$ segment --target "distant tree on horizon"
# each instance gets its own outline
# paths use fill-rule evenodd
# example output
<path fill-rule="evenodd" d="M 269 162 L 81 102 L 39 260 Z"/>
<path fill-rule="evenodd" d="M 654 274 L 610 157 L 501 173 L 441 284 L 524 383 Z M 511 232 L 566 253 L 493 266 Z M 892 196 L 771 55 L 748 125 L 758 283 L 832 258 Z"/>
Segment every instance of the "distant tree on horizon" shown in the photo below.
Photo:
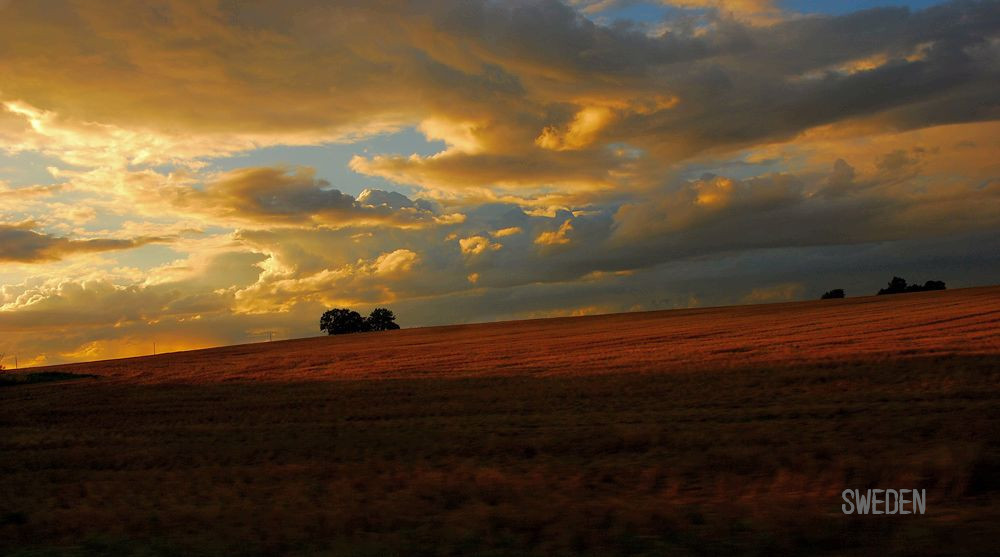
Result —
<path fill-rule="evenodd" d="M 401 328 L 395 322 L 396 317 L 392 311 L 387 308 L 375 308 L 366 320 L 369 330 L 374 331 L 378 331 L 395 330 Z"/>
<path fill-rule="evenodd" d="M 320 318 L 320 329 L 330 335 L 393 330 L 400 329 L 399 325 L 394 322 L 396 318 L 393 312 L 387 308 L 375 308 L 368 317 L 362 317 L 358 312 L 345 308 L 335 308 L 325 312 Z"/>
<path fill-rule="evenodd" d="M 907 286 L 908 286 L 906 280 L 898 276 L 894 276 L 887 286 L 887 287 L 879 290 L 877 295 L 893 294 L 906 292 Z"/>
<path fill-rule="evenodd" d="M 877 295 L 882 295 L 904 293 L 929 291 L 942 290 L 946 290 L 946 285 L 944 281 L 930 280 L 926 281 L 923 285 L 915 284 L 908 284 L 905 279 L 894 275 L 892 280 L 888 283 L 887 287 L 879 290 Z"/>
<path fill-rule="evenodd" d="M 365 327 L 365 320 L 358 312 L 345 308 L 335 308 L 325 312 L 321 317 L 320 322 L 320 330 L 326 332 L 330 335 L 363 332 Z"/>
<path fill-rule="evenodd" d="M 946 286 L 944 281 L 928 280 L 930 281 L 926 281 L 922 288 L 923 291 L 946 290 Z"/>
<path fill-rule="evenodd" d="M 838 289 L 840 288 L 828 291 L 821 296 L 821 299 L 839 299 L 845 297 L 845 293 L 844 289 Z"/>

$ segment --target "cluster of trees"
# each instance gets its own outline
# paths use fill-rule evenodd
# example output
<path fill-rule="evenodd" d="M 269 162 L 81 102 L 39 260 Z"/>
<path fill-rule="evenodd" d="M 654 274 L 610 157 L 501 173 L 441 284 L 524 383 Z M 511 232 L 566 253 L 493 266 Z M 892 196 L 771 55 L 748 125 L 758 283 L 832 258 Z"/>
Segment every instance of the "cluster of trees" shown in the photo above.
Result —
<path fill-rule="evenodd" d="M 944 281 L 929 280 L 922 285 L 918 284 L 908 284 L 905 279 L 898 277 L 893 277 L 886 287 L 879 290 L 877 295 L 930 291 L 941 290 L 945 290 L 946 286 Z M 845 293 L 844 289 L 833 289 L 823 294 L 820 299 L 836 299 L 845 297 Z"/>
<path fill-rule="evenodd" d="M 392 311 L 386 308 L 375 308 L 368 317 L 361 316 L 358 312 L 345 308 L 336 308 L 326 311 L 320 318 L 320 329 L 330 335 L 393 330 L 401 328 L 395 322 L 396 317 Z"/>
<path fill-rule="evenodd" d="M 900 277 L 895 277 L 889 282 L 887 288 L 879 289 L 878 295 L 906 293 L 907 292 L 918 292 L 940 290 L 946 290 L 945 282 L 932 280 L 926 281 L 924 285 L 914 284 L 907 284 L 906 280 Z"/>

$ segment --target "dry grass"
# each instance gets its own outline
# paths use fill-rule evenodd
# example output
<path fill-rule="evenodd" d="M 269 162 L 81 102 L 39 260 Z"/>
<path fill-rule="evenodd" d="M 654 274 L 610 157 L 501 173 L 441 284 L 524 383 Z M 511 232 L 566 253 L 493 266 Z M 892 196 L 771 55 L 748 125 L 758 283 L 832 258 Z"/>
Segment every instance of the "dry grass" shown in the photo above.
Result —
<path fill-rule="evenodd" d="M 1000 287 L 885 297 L 462 326 L 260 344 L 60 367 L 57 371 L 99 374 L 99 378 L 0 389 L 0 554 L 27 555 L 270 555 L 506 555 L 917 554 L 922 555 L 993 554 L 1000 512 L 997 494 L 1000 466 Z M 927 488 L 928 515 L 847 517 L 840 513 L 840 490 L 867 487 Z"/>

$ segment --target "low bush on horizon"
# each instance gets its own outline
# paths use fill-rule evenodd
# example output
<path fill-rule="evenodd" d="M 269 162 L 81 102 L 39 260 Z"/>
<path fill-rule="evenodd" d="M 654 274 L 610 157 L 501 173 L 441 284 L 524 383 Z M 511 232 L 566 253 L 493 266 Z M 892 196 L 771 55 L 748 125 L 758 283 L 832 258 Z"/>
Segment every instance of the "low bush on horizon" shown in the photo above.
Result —
<path fill-rule="evenodd" d="M 837 288 L 826 292 L 820 298 L 824 300 L 827 299 L 840 299 L 845 297 L 845 290 Z"/>

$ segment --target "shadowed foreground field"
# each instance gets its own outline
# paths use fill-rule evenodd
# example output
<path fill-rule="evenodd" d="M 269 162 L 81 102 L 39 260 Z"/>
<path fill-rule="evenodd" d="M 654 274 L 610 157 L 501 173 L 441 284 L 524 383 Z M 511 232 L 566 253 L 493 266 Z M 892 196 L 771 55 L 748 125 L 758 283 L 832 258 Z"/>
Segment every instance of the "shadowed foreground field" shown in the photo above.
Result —
<path fill-rule="evenodd" d="M 11 555 L 707 555 L 724 554 L 917 555 L 994 554 L 1000 514 L 1000 287 L 885 297 L 435 328 L 272 343 L 60 367 L 60 372 L 98 375 L 69 382 L 15 385 L 0 391 L 0 553 Z M 842 489 L 926 488 L 927 514 L 844 516 Z"/>

